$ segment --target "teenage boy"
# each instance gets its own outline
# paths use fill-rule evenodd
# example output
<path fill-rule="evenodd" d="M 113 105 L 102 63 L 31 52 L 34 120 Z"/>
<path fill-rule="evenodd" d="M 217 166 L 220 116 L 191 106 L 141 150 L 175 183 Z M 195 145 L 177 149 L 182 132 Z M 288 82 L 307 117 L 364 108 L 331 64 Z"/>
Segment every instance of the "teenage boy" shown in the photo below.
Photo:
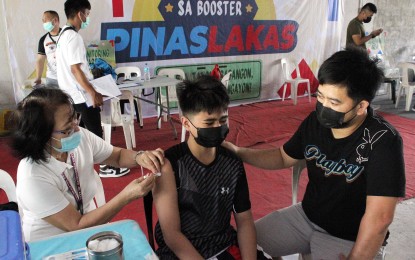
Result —
<path fill-rule="evenodd" d="M 157 180 L 156 186 L 153 190 L 154 201 L 159 219 L 155 229 L 155 236 L 159 247 L 156 253 L 162 259 L 241 259 L 257 259 L 257 246 L 246 175 L 242 161 L 231 152 L 220 146 L 228 133 L 228 111 L 229 97 L 223 84 L 218 80 L 210 76 L 203 76 L 196 81 L 185 81 L 177 86 L 179 91 L 178 99 L 182 113 L 181 122 L 190 134 L 188 140 L 172 147 L 165 152 L 166 157 L 165 164 L 162 170 L 162 177 Z M 230 225 L 232 212 L 235 219 L 237 231 Z"/>

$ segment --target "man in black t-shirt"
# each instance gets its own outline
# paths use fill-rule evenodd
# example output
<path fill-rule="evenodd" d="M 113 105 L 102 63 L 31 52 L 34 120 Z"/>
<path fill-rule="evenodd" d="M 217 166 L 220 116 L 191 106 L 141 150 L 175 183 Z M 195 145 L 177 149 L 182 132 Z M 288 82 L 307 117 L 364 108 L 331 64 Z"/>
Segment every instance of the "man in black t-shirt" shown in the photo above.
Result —
<path fill-rule="evenodd" d="M 317 101 L 316 110 L 305 119 L 291 139 L 280 148 L 265 150 L 258 150 L 238 147 L 228 142 L 223 145 L 234 151 L 245 162 L 261 168 L 276 169 L 291 167 L 300 160 L 306 159 L 309 180 L 304 197 L 303 202 L 270 214 L 256 222 L 258 244 L 263 247 L 264 251 L 274 257 L 298 253 L 311 254 L 313 259 L 351 259 L 381 259 L 382 248 L 388 233 L 388 227 L 392 222 L 396 205 L 399 198 L 405 196 L 405 180 L 402 139 L 396 129 L 371 109 L 370 105 L 383 78 L 383 73 L 362 49 L 349 46 L 346 50 L 340 51 L 334 54 L 322 64 L 318 73 L 319 87 L 317 91 Z"/>

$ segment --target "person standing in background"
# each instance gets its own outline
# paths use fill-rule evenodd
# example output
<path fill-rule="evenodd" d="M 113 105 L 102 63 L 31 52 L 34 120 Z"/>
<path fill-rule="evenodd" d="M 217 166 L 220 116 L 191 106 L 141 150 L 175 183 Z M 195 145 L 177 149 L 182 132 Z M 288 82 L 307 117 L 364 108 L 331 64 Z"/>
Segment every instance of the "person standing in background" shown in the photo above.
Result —
<path fill-rule="evenodd" d="M 89 0 L 67 0 L 64 5 L 64 8 L 67 19 L 67 25 L 64 26 L 58 38 L 56 54 L 57 62 L 57 72 L 59 87 L 70 95 L 74 102 L 75 111 L 81 114 L 81 122 L 89 131 L 102 138 L 103 134 L 101 124 L 100 107 L 103 103 L 103 95 L 97 92 L 89 81 L 93 79 L 92 74 L 89 69 L 89 64 L 87 60 L 85 45 L 82 36 L 78 33 L 80 29 L 86 29 L 90 22 L 89 16 L 91 8 Z M 104 165 L 100 165 L 100 177 L 119 177 L 127 174 L 130 170 L 126 168 L 115 168 Z M 94 104 L 88 108 L 86 102 L 86 95 L 90 95 Z"/>
<path fill-rule="evenodd" d="M 349 45 L 354 45 L 366 49 L 366 42 L 375 37 L 379 35 L 383 32 L 382 28 L 372 31 L 369 35 L 365 36 L 365 31 L 362 23 L 369 23 L 373 16 L 373 14 L 377 13 L 377 9 L 375 5 L 371 3 L 366 3 L 361 9 L 357 17 L 350 21 L 347 28 L 346 42 L 346 46 Z"/>
<path fill-rule="evenodd" d="M 38 46 L 38 53 L 36 63 L 36 78 L 34 82 L 37 85 L 41 84 L 41 80 L 44 68 L 45 61 L 47 61 L 46 81 L 45 87 L 54 87 L 58 88 L 57 74 L 56 67 L 56 58 L 55 54 L 56 50 L 56 42 L 59 34 L 61 30 L 60 25 L 59 16 L 57 12 L 52 10 L 44 11 L 42 19 L 43 28 L 48 32 L 40 38 Z"/>

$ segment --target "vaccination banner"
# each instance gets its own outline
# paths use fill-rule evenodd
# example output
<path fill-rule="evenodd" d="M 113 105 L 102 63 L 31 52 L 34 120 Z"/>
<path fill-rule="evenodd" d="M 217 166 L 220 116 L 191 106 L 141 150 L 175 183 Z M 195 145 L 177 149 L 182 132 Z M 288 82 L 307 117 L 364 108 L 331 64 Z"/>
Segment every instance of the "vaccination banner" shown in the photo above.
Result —
<path fill-rule="evenodd" d="M 94 42 L 107 41 L 114 43 L 116 66 L 137 66 L 142 69 L 145 63 L 149 65 L 152 74 L 156 74 L 160 68 L 177 66 L 186 69 L 189 77 L 194 74 L 198 66 L 207 68 L 215 64 L 226 65 L 232 72 L 229 91 L 238 100 L 244 100 L 248 102 L 281 98 L 284 80 L 280 58 L 292 58 L 299 67 L 301 76 L 310 79 L 312 92 L 319 86 L 316 78 L 318 69 L 323 60 L 341 48 L 340 44 L 344 22 L 344 0 L 246 0 L 240 1 L 222 0 L 90 0 L 92 8 L 90 14 L 91 22 L 88 28 L 79 31 L 83 38 L 86 46 Z M 24 83 L 34 71 L 39 38 L 46 32 L 42 30 L 42 13 L 47 10 L 54 10 L 59 13 L 61 28 L 66 22 L 63 1 L 32 0 L 30 6 L 22 1 L 4 0 L 2 6 L 4 10 L 14 85 L 17 101 L 25 95 L 21 90 Z M 304 95 L 307 87 L 300 85 L 298 96 Z M 232 78 L 239 87 L 232 88 Z M 242 63 L 242 69 L 253 73 L 240 73 Z M 238 75 L 248 75 L 245 79 L 236 77 Z M 239 86 L 250 86 L 245 88 Z"/>

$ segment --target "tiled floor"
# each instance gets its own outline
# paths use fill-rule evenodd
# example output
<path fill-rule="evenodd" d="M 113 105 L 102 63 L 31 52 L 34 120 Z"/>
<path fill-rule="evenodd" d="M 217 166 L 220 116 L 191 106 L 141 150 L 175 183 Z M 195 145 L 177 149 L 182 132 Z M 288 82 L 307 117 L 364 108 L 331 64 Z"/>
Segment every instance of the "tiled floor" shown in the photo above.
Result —
<path fill-rule="evenodd" d="M 397 259 L 402 260 L 411 260 L 415 259 L 415 197 L 413 199 L 402 201 L 397 207 L 394 220 L 390 227 L 390 236 L 389 243 L 385 249 L 386 251 L 386 259 L 391 260 Z"/>

